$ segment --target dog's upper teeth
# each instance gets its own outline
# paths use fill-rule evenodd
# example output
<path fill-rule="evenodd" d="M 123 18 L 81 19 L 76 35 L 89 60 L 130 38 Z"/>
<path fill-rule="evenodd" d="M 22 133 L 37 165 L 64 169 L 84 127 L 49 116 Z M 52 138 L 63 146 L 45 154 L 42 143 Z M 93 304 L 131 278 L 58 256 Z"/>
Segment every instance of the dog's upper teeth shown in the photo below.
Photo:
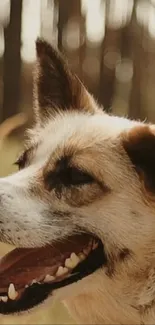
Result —
<path fill-rule="evenodd" d="M 44 279 L 44 283 L 47 283 L 52 281 L 55 280 L 55 276 L 50 276 L 52 275 L 47 274 Z"/>
<path fill-rule="evenodd" d="M 98 246 L 98 242 L 96 242 L 94 241 L 92 246 L 92 250 L 95 250 Z"/>
<path fill-rule="evenodd" d="M 89 246 L 83 249 L 83 253 L 87 256 L 90 252 L 91 251 L 91 247 Z"/>
<path fill-rule="evenodd" d="M 6 303 L 8 301 L 8 297 L 6 296 L 1 296 L 0 299 L 0 301 L 2 301 Z"/>
<path fill-rule="evenodd" d="M 56 276 L 61 276 L 67 273 L 68 273 L 68 268 L 60 266 L 59 267 L 56 273 Z"/>
<path fill-rule="evenodd" d="M 73 268 L 73 264 L 70 258 L 67 258 L 65 261 L 65 267 L 70 268 L 68 269 Z"/>
<path fill-rule="evenodd" d="M 31 283 L 31 285 L 38 283 L 36 279 L 33 279 Z"/>
<path fill-rule="evenodd" d="M 15 300 L 17 298 L 18 294 L 18 292 L 16 291 L 13 283 L 12 282 L 9 286 L 8 291 L 8 296 L 11 300 Z"/>
<path fill-rule="evenodd" d="M 74 267 L 78 265 L 80 261 L 80 258 L 73 252 L 70 257 L 70 258 L 74 265 Z"/>
<path fill-rule="evenodd" d="M 85 260 L 86 258 L 85 254 L 83 253 L 79 253 L 78 256 L 81 262 Z"/>
<path fill-rule="evenodd" d="M 67 258 L 65 261 L 65 266 L 68 268 L 72 269 L 76 267 L 79 263 L 80 262 L 80 258 L 74 253 L 71 253 L 70 258 Z"/>

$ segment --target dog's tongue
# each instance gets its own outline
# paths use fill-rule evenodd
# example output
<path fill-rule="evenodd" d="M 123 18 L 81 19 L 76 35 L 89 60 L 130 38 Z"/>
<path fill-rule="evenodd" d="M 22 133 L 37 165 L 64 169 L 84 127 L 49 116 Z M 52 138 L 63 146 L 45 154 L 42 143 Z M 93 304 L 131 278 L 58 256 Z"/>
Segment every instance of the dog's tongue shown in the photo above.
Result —
<path fill-rule="evenodd" d="M 30 249 L 20 248 L 15 249 L 3 257 L 0 261 L 0 293 L 6 293 L 11 282 L 13 283 L 16 289 L 19 290 L 32 283 L 37 279 L 37 282 L 42 281 L 47 275 L 51 275 L 51 276 L 55 274 L 59 266 L 64 266 L 66 258 L 69 258 L 72 252 L 78 254 L 83 251 L 83 249 L 87 247 L 90 241 L 90 236 L 86 234 L 83 235 L 68 237 L 65 241 L 61 242 L 56 242 L 51 246 L 49 245 L 45 247 L 39 248 Z"/>

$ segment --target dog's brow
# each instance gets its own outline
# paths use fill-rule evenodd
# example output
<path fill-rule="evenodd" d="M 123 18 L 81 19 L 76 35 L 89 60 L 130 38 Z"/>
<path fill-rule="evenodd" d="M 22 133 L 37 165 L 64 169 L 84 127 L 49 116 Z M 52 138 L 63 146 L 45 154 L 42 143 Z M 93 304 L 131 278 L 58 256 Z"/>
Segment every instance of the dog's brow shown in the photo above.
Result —
<path fill-rule="evenodd" d="M 24 146 L 24 150 L 29 152 L 30 153 L 31 153 L 38 148 L 38 144 L 39 145 L 41 141 L 37 141 L 33 139 L 33 141 L 32 141 L 28 138 L 26 138 L 25 145 Z"/>
<path fill-rule="evenodd" d="M 34 146 L 25 146 L 24 150 L 23 151 L 24 155 L 25 153 L 26 159 L 27 160 L 29 160 L 32 156 L 37 147 L 37 145 L 32 145 Z"/>

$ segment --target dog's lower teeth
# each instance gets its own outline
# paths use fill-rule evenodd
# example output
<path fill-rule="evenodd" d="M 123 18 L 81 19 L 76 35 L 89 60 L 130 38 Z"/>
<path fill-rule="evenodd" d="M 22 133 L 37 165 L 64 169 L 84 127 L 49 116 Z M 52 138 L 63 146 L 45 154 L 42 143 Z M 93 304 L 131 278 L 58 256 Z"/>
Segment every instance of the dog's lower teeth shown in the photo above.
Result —
<path fill-rule="evenodd" d="M 14 284 L 11 283 L 9 286 L 8 292 L 8 296 L 11 300 L 15 300 L 17 298 L 18 294 L 18 293 L 15 289 Z"/>
<path fill-rule="evenodd" d="M 2 296 L 1 295 L 0 300 L 6 303 L 8 301 L 8 297 L 6 296 Z"/>
<path fill-rule="evenodd" d="M 54 279 L 55 281 L 55 276 L 47 275 L 46 275 L 44 279 L 44 283 L 48 283 L 53 281 Z"/>

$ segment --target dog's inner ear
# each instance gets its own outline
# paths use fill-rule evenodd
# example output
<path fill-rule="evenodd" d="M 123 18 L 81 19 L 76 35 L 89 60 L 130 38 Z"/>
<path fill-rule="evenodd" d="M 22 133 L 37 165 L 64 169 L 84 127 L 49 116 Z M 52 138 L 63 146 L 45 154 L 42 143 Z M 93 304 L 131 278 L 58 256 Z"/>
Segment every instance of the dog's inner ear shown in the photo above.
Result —
<path fill-rule="evenodd" d="M 51 114 L 53 114 L 59 110 L 78 109 L 84 110 L 88 111 L 92 113 L 96 110 L 96 105 L 94 100 L 88 92 L 84 86 L 74 74 L 69 70 L 67 65 L 61 55 L 58 51 L 54 50 L 52 46 L 42 39 L 38 39 L 36 42 L 37 61 L 34 76 L 34 99 L 35 109 L 41 114 L 46 116 L 48 112 Z"/>
<path fill-rule="evenodd" d="M 139 175 L 141 180 L 144 182 L 146 189 L 155 194 L 155 126 L 142 125 L 141 126 L 133 127 L 133 129 L 132 129 L 126 133 L 124 138 L 123 139 L 123 145 L 135 169 Z"/>

